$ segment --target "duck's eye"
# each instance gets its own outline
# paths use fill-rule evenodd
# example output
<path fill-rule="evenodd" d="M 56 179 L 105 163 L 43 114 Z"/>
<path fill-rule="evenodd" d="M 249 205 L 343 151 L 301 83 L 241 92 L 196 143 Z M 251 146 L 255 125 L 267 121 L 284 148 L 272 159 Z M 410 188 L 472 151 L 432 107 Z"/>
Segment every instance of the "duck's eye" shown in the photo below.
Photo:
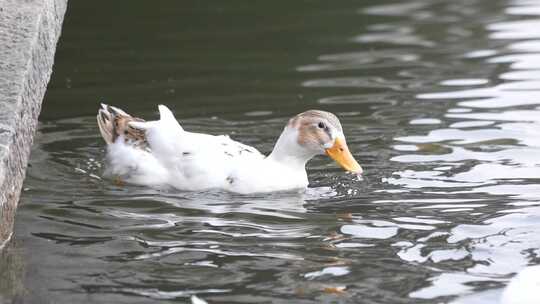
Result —
<path fill-rule="evenodd" d="M 319 128 L 324 129 L 326 127 L 324 123 L 323 122 L 319 122 L 318 125 Z"/>

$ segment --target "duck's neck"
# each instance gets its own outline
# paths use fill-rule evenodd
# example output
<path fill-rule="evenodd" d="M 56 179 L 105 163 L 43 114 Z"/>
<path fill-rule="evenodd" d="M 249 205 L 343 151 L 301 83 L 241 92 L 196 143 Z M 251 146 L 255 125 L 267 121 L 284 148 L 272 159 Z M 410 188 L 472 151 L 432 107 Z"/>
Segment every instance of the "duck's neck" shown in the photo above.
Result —
<path fill-rule="evenodd" d="M 290 127 L 286 127 L 278 139 L 271 154 L 267 158 L 292 168 L 304 170 L 306 164 L 316 153 L 311 152 L 299 145 L 297 140 L 298 136 L 298 131 L 295 129 Z"/>

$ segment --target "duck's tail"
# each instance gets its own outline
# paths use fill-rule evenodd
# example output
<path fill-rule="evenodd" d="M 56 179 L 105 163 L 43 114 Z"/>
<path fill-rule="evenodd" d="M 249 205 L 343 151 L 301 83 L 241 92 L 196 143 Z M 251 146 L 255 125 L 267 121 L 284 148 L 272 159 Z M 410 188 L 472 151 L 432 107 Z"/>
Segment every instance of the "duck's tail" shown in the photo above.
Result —
<path fill-rule="evenodd" d="M 131 125 L 130 122 L 145 122 L 142 119 L 133 117 L 122 110 L 118 108 L 101 103 L 101 107 L 98 112 L 97 117 L 97 121 L 100 132 L 103 138 L 107 144 L 112 144 L 119 138 L 123 138 L 126 143 L 131 143 L 137 146 L 143 147 L 147 147 L 145 131 Z"/>

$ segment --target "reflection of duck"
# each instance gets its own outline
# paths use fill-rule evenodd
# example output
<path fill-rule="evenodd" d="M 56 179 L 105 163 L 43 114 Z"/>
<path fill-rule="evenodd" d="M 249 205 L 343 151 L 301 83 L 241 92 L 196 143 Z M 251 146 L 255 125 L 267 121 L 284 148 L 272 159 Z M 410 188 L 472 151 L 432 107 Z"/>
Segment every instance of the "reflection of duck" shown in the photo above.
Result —
<path fill-rule="evenodd" d="M 117 108 L 103 104 L 97 116 L 98 124 L 102 135 L 108 145 L 107 154 L 109 165 L 106 173 L 127 182 L 143 185 L 168 186 L 184 190 L 198 190 L 216 188 L 242 193 L 265 192 L 305 188 L 308 184 L 305 164 L 315 155 L 326 154 L 340 164 L 344 169 L 358 174 L 363 171 L 348 149 L 340 122 L 336 116 L 328 112 L 312 110 L 297 115 L 289 120 L 270 155 L 266 157 L 254 148 L 235 141 L 226 136 L 215 136 L 206 134 L 187 132 L 181 127 L 170 110 L 163 105 L 159 105 L 160 119 L 156 121 L 146 121 L 132 116 Z"/>
<path fill-rule="evenodd" d="M 501 304 L 536 304 L 540 303 L 540 265 L 528 267 L 522 270 L 513 278 L 505 289 L 502 295 Z"/>

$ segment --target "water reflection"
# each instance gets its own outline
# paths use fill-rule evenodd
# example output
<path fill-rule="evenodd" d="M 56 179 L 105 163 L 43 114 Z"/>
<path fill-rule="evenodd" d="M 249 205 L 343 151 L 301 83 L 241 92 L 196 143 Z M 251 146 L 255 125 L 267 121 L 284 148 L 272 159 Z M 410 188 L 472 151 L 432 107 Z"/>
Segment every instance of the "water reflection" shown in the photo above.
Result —
<path fill-rule="evenodd" d="M 253 27 L 254 21 L 240 18 L 255 7 L 226 7 L 214 9 L 225 17 L 222 35 L 217 34 L 209 21 L 199 28 L 191 25 L 184 48 L 204 38 L 204 50 L 211 36 L 222 46 L 235 45 L 233 52 L 218 48 L 195 54 L 178 52 L 189 59 L 186 73 L 197 80 L 176 81 L 171 75 L 157 75 L 168 81 L 148 83 L 143 86 L 162 91 L 165 85 L 185 97 L 172 99 L 175 94 L 152 96 L 160 102 L 172 104 L 187 130 L 232 135 L 234 138 L 268 152 L 288 117 L 308 108 L 323 108 L 341 116 L 351 150 L 356 152 L 366 170 L 363 181 L 343 174 L 336 166 L 321 158 L 308 164 L 311 188 L 308 192 L 242 196 L 215 191 L 197 194 L 116 184 L 101 178 L 103 147 L 92 115 L 74 116 L 59 107 L 57 115 L 42 122 L 33 152 L 18 219 L 16 236 L 26 248 L 25 263 L 32 270 L 23 285 L 32 287 L 24 297 L 29 299 L 51 298 L 51 301 L 141 303 L 154 300 L 184 302 L 195 293 L 211 303 L 425 303 L 457 301 L 456 303 L 494 303 L 500 294 L 499 290 L 519 268 L 537 262 L 540 234 L 536 224 L 540 221 L 540 39 L 534 30 L 538 18 L 536 3 L 513 1 L 510 6 L 503 1 L 415 2 L 309 8 L 292 4 L 287 9 L 297 13 L 269 12 L 285 18 L 293 16 L 285 32 L 274 20 L 257 19 L 261 26 Z M 85 97 L 88 93 L 135 90 L 132 105 L 151 118 L 156 102 L 124 79 L 119 88 L 110 83 L 76 88 L 80 83 L 95 83 L 93 72 L 67 87 L 57 88 L 50 102 L 71 102 L 71 96 Z M 285 57 L 245 42 L 255 36 L 275 37 L 289 50 Z M 170 62 L 183 59 L 166 54 L 140 51 L 157 61 L 139 68 L 154 71 L 156 66 L 171 67 Z M 179 18 L 175 14 L 148 16 L 149 25 Z M 335 18 L 319 26 L 297 21 L 315 17 Z M 165 37 L 179 37 L 173 26 L 160 28 Z M 208 17 L 203 7 L 191 13 Z"/>
<path fill-rule="evenodd" d="M 425 135 L 397 137 L 397 141 L 418 147 L 413 154 L 402 154 L 391 159 L 397 162 L 422 164 L 423 170 L 413 169 L 395 172 L 395 177 L 386 179 L 388 183 L 412 189 L 424 189 L 451 197 L 472 197 L 476 194 L 483 198 L 474 203 L 465 203 L 460 199 L 455 203 L 442 205 L 443 211 L 456 210 L 479 214 L 475 224 L 459 224 L 449 228 L 446 233 L 438 232 L 437 243 L 424 240 L 402 245 L 398 255 L 404 260 L 431 265 L 438 268 L 441 273 L 432 277 L 428 286 L 410 293 L 410 297 L 430 299 L 446 296 L 471 293 L 478 286 L 506 281 L 509 276 L 535 260 L 540 239 L 537 227 L 540 201 L 540 144 L 539 104 L 538 61 L 538 33 L 535 29 L 539 21 L 532 18 L 527 20 L 512 21 L 488 24 L 489 38 L 495 40 L 503 39 L 511 42 L 503 48 L 505 55 L 493 56 L 498 52 L 488 50 L 465 54 L 465 58 L 484 58 L 487 64 L 505 65 L 508 69 L 497 75 L 497 85 L 471 89 L 467 87 L 488 84 L 488 80 L 447 80 L 440 83 L 446 86 L 465 86 L 464 90 L 419 94 L 417 98 L 430 102 L 455 100 L 461 111 L 448 111 L 445 115 L 445 120 L 451 123 L 449 127 L 431 130 Z M 512 14 L 539 9 L 528 2 L 514 1 L 513 6 L 506 11 Z M 451 271 L 447 260 L 468 260 L 470 264 L 464 271 Z M 462 298 L 487 304 L 494 293 L 481 293 L 477 296 Z M 445 148 L 439 153 L 422 153 L 421 145 L 435 145 Z M 490 202 L 489 196 L 498 196 L 504 198 L 496 203 Z M 436 204 L 420 208 L 436 208 Z M 456 248 L 448 250 L 449 245 Z"/>

